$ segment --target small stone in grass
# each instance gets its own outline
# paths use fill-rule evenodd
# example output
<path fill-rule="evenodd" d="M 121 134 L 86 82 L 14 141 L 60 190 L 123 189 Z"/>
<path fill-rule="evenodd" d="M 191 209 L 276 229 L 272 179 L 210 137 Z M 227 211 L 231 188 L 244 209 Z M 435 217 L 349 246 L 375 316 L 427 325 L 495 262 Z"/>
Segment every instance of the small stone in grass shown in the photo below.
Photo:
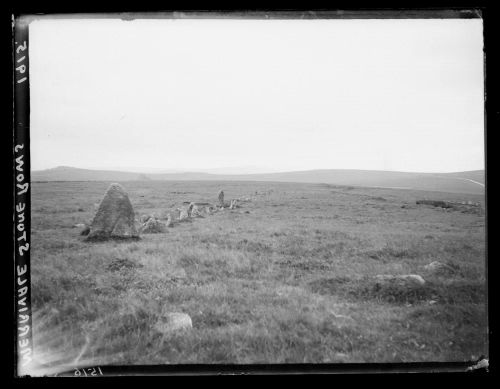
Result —
<path fill-rule="evenodd" d="M 166 334 L 176 331 L 184 330 L 188 330 L 193 327 L 191 317 L 184 313 L 180 313 L 175 312 L 171 313 L 168 313 L 161 317 L 155 325 L 154 328 L 161 333 Z"/>

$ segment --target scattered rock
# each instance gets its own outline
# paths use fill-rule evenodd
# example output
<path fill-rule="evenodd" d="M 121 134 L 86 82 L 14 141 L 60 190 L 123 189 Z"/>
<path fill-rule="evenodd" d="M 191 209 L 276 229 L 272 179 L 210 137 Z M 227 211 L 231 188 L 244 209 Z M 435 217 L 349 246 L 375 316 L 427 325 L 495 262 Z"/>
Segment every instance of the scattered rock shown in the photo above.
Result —
<path fill-rule="evenodd" d="M 455 269 L 451 266 L 438 261 L 434 261 L 429 264 L 424 266 L 424 269 L 430 272 L 437 274 L 451 274 L 455 273 Z"/>
<path fill-rule="evenodd" d="M 203 217 L 203 216 L 200 211 L 197 205 L 195 204 L 193 204 L 193 206 L 191 210 L 191 217 Z"/>
<path fill-rule="evenodd" d="M 338 352 L 334 354 L 335 361 L 346 362 L 349 356 L 348 354 L 344 353 L 343 353 Z M 330 362 L 332 361 L 328 360 L 324 362 Z"/>
<path fill-rule="evenodd" d="M 419 275 L 411 274 L 409 275 L 379 275 L 375 276 L 376 279 L 383 282 L 394 282 L 406 284 L 423 285 L 425 284 L 425 280 Z"/>
<path fill-rule="evenodd" d="M 112 238 L 125 239 L 133 238 L 138 240 L 139 236 L 135 226 L 135 214 L 132 205 L 124 188 L 119 184 L 113 183 L 108 188 L 93 220 L 90 226 L 90 231 L 86 239 L 88 241 L 104 240 Z"/>
<path fill-rule="evenodd" d="M 83 228 L 87 226 L 83 223 L 79 223 L 74 225 L 73 224 L 73 228 Z"/>
<path fill-rule="evenodd" d="M 79 235 L 86 236 L 90 233 L 90 228 L 89 226 L 85 226 L 83 230 L 79 233 L 81 234 Z"/>
<path fill-rule="evenodd" d="M 145 223 L 152 218 L 154 217 L 151 215 L 143 215 L 140 217 L 140 221 L 143 225 Z"/>
<path fill-rule="evenodd" d="M 113 259 L 111 263 L 106 267 L 107 270 L 112 271 L 119 271 L 125 269 L 141 268 L 143 265 L 130 260 L 126 258 L 115 258 L 117 259 Z"/>
<path fill-rule="evenodd" d="M 343 319 L 354 320 L 349 316 L 339 314 L 337 314 L 331 310 L 329 310 L 329 313 L 336 319 Z"/>
<path fill-rule="evenodd" d="M 180 209 L 179 219 L 180 221 L 187 220 L 189 217 L 188 210 L 187 208 L 184 208 Z"/>
<path fill-rule="evenodd" d="M 162 233 L 166 232 L 166 224 L 165 224 L 158 220 L 154 218 L 150 218 L 147 222 L 142 225 L 140 231 L 142 233 Z"/>
<path fill-rule="evenodd" d="M 192 321 L 190 316 L 184 313 L 168 313 L 161 318 L 154 326 L 156 330 L 164 334 L 167 334 L 175 331 L 184 330 L 188 330 L 192 328 Z"/>
<path fill-rule="evenodd" d="M 420 200 L 416 201 L 417 206 L 418 205 L 430 205 L 435 207 L 446 208 L 453 208 L 453 205 L 450 203 L 444 201 L 438 200 Z"/>
<path fill-rule="evenodd" d="M 230 204 L 229 209 L 235 209 L 237 207 L 236 202 L 236 200 L 234 199 L 232 200 L 231 200 Z"/>

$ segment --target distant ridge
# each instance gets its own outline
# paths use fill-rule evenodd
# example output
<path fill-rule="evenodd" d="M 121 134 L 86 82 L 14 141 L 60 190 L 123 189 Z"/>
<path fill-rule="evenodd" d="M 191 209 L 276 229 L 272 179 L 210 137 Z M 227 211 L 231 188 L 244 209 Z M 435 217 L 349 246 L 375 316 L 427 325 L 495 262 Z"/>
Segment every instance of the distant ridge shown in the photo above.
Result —
<path fill-rule="evenodd" d="M 126 181 L 151 180 L 206 181 L 204 180 L 256 181 L 292 182 L 303 183 L 320 183 L 355 186 L 397 188 L 476 194 L 484 194 L 485 174 L 484 170 L 448 173 L 421 173 L 365 170 L 343 169 L 333 169 L 298 171 L 275 173 L 243 174 L 216 174 L 197 172 L 175 173 L 143 173 L 108 170 L 95 170 L 75 168 L 67 166 L 62 166 L 51 169 L 32 171 L 31 178 L 33 182 L 42 181 Z"/>

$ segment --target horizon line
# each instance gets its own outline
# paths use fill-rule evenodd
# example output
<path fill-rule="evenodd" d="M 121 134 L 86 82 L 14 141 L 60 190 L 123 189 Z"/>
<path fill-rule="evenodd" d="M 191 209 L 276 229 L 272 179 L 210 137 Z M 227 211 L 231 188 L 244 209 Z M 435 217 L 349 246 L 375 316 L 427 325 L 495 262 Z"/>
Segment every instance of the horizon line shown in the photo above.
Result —
<path fill-rule="evenodd" d="M 293 173 L 299 172 L 322 171 L 334 170 L 341 171 L 360 171 L 383 172 L 405 173 L 424 174 L 443 174 L 458 173 L 476 171 L 485 171 L 485 168 L 473 169 L 468 170 L 438 171 L 425 172 L 420 171 L 389 170 L 357 168 L 316 168 L 301 170 L 286 170 L 252 173 L 212 173 L 194 168 L 190 169 L 148 168 L 135 168 L 131 167 L 130 169 L 145 169 L 141 171 L 122 170 L 121 168 L 89 168 L 64 165 L 58 165 L 58 166 L 42 169 L 31 169 L 31 172 L 41 172 L 61 168 L 68 168 L 95 171 L 104 171 L 128 173 L 145 174 L 155 175 L 162 174 L 181 174 L 192 173 L 212 175 L 255 175 L 270 174 Z M 204 170 L 230 169 L 235 169 L 239 167 L 216 167 L 205 169 Z M 148 169 L 163 170 L 172 170 L 172 172 L 147 172 Z"/>

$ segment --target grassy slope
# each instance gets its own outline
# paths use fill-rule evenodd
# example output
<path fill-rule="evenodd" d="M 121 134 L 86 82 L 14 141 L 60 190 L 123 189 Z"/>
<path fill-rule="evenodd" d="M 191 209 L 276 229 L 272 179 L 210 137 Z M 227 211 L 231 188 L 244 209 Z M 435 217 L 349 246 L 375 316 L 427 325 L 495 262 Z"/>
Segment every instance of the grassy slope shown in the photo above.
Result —
<path fill-rule="evenodd" d="M 186 363 L 260 363 L 426 361 L 466 360 L 486 352 L 485 283 L 485 215 L 414 205 L 421 198 L 484 201 L 483 196 L 382 189 L 364 189 L 326 185 L 272 183 L 162 182 L 124 182 L 137 215 L 154 212 L 160 216 L 185 201 L 214 201 L 218 190 L 223 187 L 227 197 L 252 196 L 252 202 L 242 204 L 242 208 L 175 225 L 166 234 L 144 235 L 139 242 L 84 243 L 72 224 L 89 221 L 108 184 L 103 182 L 34 183 L 32 198 L 32 256 L 33 300 L 35 311 L 34 331 L 38 352 L 47 351 L 44 360 L 62 358 L 67 360 L 81 352 L 87 336 L 88 344 L 82 357 L 96 363 L 142 364 Z M 374 274 L 420 273 L 428 282 L 422 289 L 377 288 L 370 279 Z M 195 327 L 188 333 L 162 335 L 153 328 L 163 311 L 189 313 Z M 439 276 L 427 273 L 422 267 L 435 259 L 453 264 L 456 274 Z"/>

